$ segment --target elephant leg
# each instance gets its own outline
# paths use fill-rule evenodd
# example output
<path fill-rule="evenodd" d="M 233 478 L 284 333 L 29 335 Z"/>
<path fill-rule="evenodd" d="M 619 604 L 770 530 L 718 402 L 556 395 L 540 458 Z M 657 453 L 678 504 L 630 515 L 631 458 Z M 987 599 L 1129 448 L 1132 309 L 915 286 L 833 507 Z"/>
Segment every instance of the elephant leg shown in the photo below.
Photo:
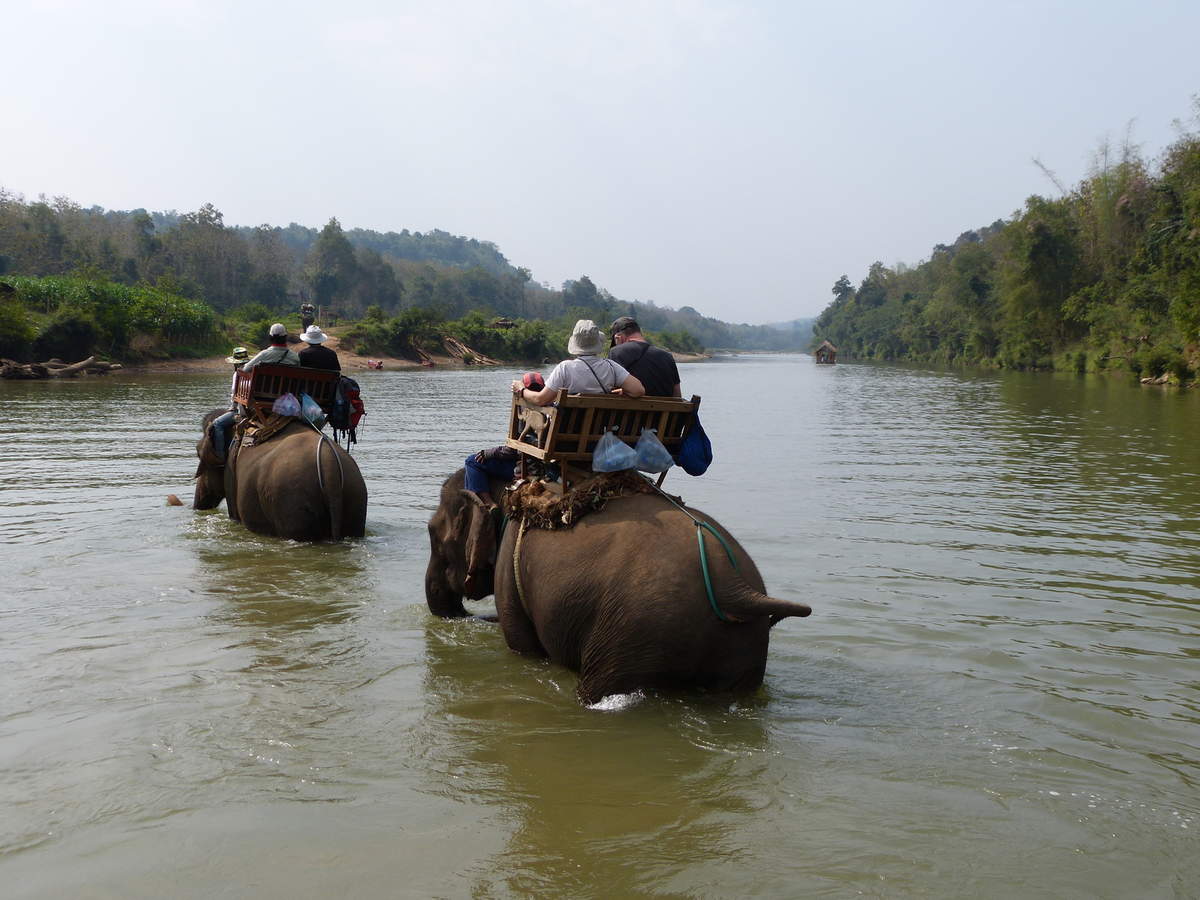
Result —
<path fill-rule="evenodd" d="M 497 593 L 497 613 L 506 642 L 510 649 L 518 653 L 543 657 L 548 656 L 538 637 L 532 622 L 518 603 L 504 603 Z"/>
<path fill-rule="evenodd" d="M 654 683 L 654 673 L 662 668 L 646 664 L 646 660 L 632 658 L 637 649 L 625 645 L 618 650 L 606 642 L 592 640 L 584 648 L 580 660 L 578 685 L 576 691 L 578 699 L 585 705 L 593 705 L 609 695 L 628 694 Z"/>
<path fill-rule="evenodd" d="M 543 657 L 549 656 L 539 638 L 533 623 L 519 595 L 514 574 L 513 558 L 514 544 L 511 530 L 504 538 L 497 555 L 497 565 L 494 577 L 494 592 L 497 615 L 507 644 L 511 650 L 519 653 Z"/>

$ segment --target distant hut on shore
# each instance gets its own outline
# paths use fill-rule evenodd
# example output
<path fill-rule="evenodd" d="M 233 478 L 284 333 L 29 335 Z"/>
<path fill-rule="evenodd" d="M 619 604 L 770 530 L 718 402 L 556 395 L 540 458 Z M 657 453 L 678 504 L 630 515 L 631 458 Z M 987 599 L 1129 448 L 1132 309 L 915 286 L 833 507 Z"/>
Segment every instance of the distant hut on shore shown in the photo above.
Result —
<path fill-rule="evenodd" d="M 836 363 L 837 349 L 830 341 L 824 340 L 814 352 L 814 357 L 817 364 L 832 364 Z"/>
<path fill-rule="evenodd" d="M 498 329 L 510 329 L 516 327 L 516 323 L 505 317 L 501 317 L 492 322 L 491 327 Z"/>

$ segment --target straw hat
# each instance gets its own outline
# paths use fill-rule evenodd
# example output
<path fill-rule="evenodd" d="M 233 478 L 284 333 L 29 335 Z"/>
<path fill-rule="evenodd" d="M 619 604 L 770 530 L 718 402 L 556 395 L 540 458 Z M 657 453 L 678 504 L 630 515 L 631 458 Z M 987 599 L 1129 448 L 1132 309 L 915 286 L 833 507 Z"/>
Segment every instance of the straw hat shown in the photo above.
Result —
<path fill-rule="evenodd" d="M 606 347 L 600 330 L 592 320 L 578 320 L 568 343 L 568 352 L 575 356 L 597 354 Z"/>
<path fill-rule="evenodd" d="M 324 342 L 329 337 L 316 325 L 310 325 L 301 336 L 301 340 L 311 344 L 319 344 Z"/>

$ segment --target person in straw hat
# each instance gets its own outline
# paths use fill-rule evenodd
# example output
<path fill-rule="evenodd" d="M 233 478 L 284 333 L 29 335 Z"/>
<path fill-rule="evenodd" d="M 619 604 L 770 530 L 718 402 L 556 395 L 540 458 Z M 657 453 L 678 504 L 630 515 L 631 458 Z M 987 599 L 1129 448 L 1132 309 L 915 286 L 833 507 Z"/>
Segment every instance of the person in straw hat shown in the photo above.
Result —
<path fill-rule="evenodd" d="M 250 358 L 248 351 L 245 347 L 238 346 L 234 348 L 225 361 L 233 366 L 233 374 L 230 391 L 230 408 L 211 423 L 212 433 L 212 445 L 219 458 L 224 459 L 229 442 L 232 436 L 230 429 L 236 419 L 237 405 L 233 398 L 236 381 L 237 372 Z"/>
<path fill-rule="evenodd" d="M 512 381 L 512 392 L 537 405 L 544 406 L 552 402 L 563 387 L 571 394 L 617 393 L 634 398 L 644 396 L 645 389 L 641 382 L 618 363 L 597 355 L 608 346 L 606 337 L 592 320 L 578 320 L 568 342 L 568 351 L 573 357 L 560 363 L 545 380 L 545 386 L 539 390 L 527 387 L 521 380 Z"/>
<path fill-rule="evenodd" d="M 301 366 L 340 372 L 340 363 L 336 352 L 322 345 L 329 338 L 318 325 L 310 325 L 301 336 L 301 340 L 308 345 L 298 353 Z"/>

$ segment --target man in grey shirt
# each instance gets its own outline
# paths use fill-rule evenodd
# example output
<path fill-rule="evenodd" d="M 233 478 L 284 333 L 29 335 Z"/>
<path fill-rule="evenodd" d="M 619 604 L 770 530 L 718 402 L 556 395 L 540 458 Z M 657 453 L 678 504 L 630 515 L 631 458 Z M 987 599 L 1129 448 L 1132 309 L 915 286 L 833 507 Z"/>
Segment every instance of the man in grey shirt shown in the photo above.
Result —
<path fill-rule="evenodd" d="M 287 347 L 287 332 L 285 326 L 279 322 L 270 326 L 269 334 L 271 344 L 256 355 L 242 366 L 242 371 L 247 371 L 260 364 L 300 365 L 299 356 Z"/>

